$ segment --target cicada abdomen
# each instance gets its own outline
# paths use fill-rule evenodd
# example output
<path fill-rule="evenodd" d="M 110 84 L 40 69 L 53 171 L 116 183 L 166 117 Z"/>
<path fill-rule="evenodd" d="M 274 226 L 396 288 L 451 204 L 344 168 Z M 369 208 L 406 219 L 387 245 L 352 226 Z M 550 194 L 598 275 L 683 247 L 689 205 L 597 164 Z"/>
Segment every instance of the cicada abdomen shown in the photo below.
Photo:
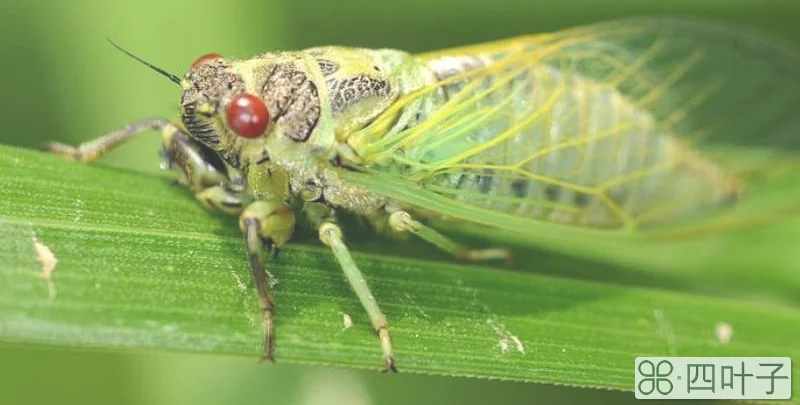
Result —
<path fill-rule="evenodd" d="M 418 179 L 426 188 L 470 205 L 534 219 L 594 227 L 615 227 L 644 224 L 679 218 L 730 204 L 740 192 L 740 184 L 733 174 L 702 156 L 674 133 L 660 125 L 648 110 L 620 92 L 612 83 L 598 81 L 584 75 L 574 66 L 561 66 L 537 60 L 534 56 L 515 60 L 512 52 L 466 56 L 447 56 L 425 62 L 439 88 L 427 96 L 433 106 L 419 125 L 406 129 L 405 141 L 395 151 L 406 164 L 407 176 Z"/>

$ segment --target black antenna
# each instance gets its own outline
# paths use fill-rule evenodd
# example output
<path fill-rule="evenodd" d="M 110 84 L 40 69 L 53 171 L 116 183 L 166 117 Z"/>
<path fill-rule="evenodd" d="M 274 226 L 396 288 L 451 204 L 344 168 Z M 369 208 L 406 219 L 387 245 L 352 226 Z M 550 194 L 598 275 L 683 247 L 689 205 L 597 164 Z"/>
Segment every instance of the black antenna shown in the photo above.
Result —
<path fill-rule="evenodd" d="M 141 63 L 160 74 L 164 76 L 174 83 L 179 84 L 181 83 L 181 79 L 177 76 L 168 72 L 167 71 L 152 64 L 135 55 L 114 42 L 110 38 L 106 38 L 109 43 L 117 49 L 135 60 Z"/>

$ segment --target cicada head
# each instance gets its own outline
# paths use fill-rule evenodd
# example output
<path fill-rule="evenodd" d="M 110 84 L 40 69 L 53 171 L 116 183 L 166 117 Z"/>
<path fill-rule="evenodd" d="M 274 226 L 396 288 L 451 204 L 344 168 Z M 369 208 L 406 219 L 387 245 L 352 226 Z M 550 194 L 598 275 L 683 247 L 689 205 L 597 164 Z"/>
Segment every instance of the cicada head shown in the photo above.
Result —
<path fill-rule="evenodd" d="M 292 52 L 265 53 L 245 60 L 229 61 L 217 55 L 203 56 L 195 62 L 184 80 L 185 93 L 183 99 L 184 123 L 200 140 L 218 151 L 224 159 L 227 153 L 250 161 L 263 160 L 264 156 L 296 166 L 306 162 L 324 161 L 335 162 L 343 154 L 353 157 L 346 140 L 383 116 L 380 133 L 384 133 L 387 125 L 397 119 L 402 107 L 387 113 L 400 95 L 422 86 L 426 81 L 419 67 L 408 53 L 386 49 L 380 50 L 327 46 Z"/>
<path fill-rule="evenodd" d="M 404 52 L 333 47 L 312 48 L 303 51 L 265 53 L 248 59 L 232 60 L 215 53 L 206 54 L 196 59 L 182 78 L 155 66 L 111 42 L 118 49 L 181 86 L 183 91 L 180 101 L 181 121 L 191 136 L 214 151 L 233 168 L 243 168 L 249 162 L 263 162 L 272 159 L 277 166 L 314 164 L 318 159 L 335 162 L 343 150 L 341 140 L 372 122 L 389 107 L 401 92 L 400 76 L 414 88 L 416 74 L 401 70 L 410 66 L 410 56 Z"/>
<path fill-rule="evenodd" d="M 273 157 L 285 160 L 308 158 L 309 154 L 320 155 L 333 143 L 333 132 L 325 127 L 319 92 L 319 88 L 324 86 L 324 80 L 315 61 L 310 61 L 302 53 L 265 53 L 250 59 L 233 61 L 216 54 L 203 55 L 195 61 L 182 80 L 181 115 L 183 124 L 193 137 L 218 152 L 221 157 L 236 168 L 242 159 L 253 161 Z M 314 134 L 314 142 L 309 141 Z"/>
<path fill-rule="evenodd" d="M 238 138 L 255 139 L 263 136 L 269 126 L 270 116 L 269 111 L 260 97 L 247 91 L 243 78 L 232 70 L 231 62 L 217 54 L 208 54 L 197 58 L 185 75 L 181 83 L 183 90 L 180 102 L 181 121 L 192 137 L 219 153 L 221 157 L 234 167 L 239 166 L 238 150 L 241 142 Z"/>
<path fill-rule="evenodd" d="M 228 61 L 218 54 L 210 53 L 197 58 L 183 78 L 177 76 L 143 59 L 108 39 L 113 46 L 125 54 L 182 87 L 183 91 L 180 106 L 182 122 L 191 136 L 217 152 L 221 158 L 234 167 L 239 167 L 239 152 L 241 145 L 239 138 L 257 139 L 266 133 L 270 119 L 270 114 L 264 102 L 257 93 L 248 92 L 244 77 L 235 70 L 235 64 Z"/>

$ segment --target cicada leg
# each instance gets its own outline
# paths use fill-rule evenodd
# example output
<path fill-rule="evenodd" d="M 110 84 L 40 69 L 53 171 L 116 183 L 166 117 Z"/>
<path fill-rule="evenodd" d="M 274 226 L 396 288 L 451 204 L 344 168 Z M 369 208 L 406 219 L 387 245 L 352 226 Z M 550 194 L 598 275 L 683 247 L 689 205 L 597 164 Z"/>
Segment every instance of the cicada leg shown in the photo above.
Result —
<path fill-rule="evenodd" d="M 279 250 L 291 237 L 294 231 L 295 219 L 294 215 L 283 202 L 270 200 L 252 202 L 249 196 L 231 190 L 225 186 L 216 186 L 207 188 L 196 194 L 197 199 L 210 208 L 231 214 L 240 213 L 239 219 L 240 227 L 243 233 L 252 276 L 254 281 L 259 301 L 259 305 L 262 315 L 262 324 L 264 336 L 262 360 L 275 361 L 274 355 L 275 329 L 273 319 L 275 302 L 270 291 L 268 275 L 264 262 L 263 252 L 264 246 L 269 250 L 273 259 L 277 258 Z"/>
<path fill-rule="evenodd" d="M 89 163 L 127 141 L 143 133 L 153 130 L 163 130 L 170 126 L 176 127 L 169 120 L 161 118 L 152 118 L 134 122 L 117 130 L 86 142 L 76 147 L 56 142 L 52 142 L 44 145 L 42 149 L 82 162 Z"/>
<path fill-rule="evenodd" d="M 285 204 L 279 201 L 253 201 L 250 196 L 236 188 L 239 175 L 217 160 L 212 161 L 214 154 L 175 125 L 166 120 L 153 119 L 138 122 L 76 147 L 55 143 L 47 145 L 47 150 L 85 163 L 89 163 L 123 142 L 149 130 L 161 130 L 164 156 L 169 167 L 181 173 L 183 177 L 181 182 L 192 190 L 196 198 L 208 208 L 230 214 L 240 214 L 240 226 L 244 235 L 251 271 L 257 290 L 263 321 L 264 342 L 262 359 L 274 361 L 274 351 L 275 329 L 273 323 L 274 300 L 270 292 L 262 251 L 264 245 L 276 256 L 279 248 L 291 237 L 294 227 L 294 216 Z"/>
<path fill-rule="evenodd" d="M 274 352 L 275 330 L 273 322 L 273 315 L 275 304 L 269 288 L 266 269 L 264 265 L 262 246 L 266 246 L 272 253 L 273 257 L 277 256 L 278 249 L 290 239 L 294 231 L 295 221 L 294 215 L 282 201 L 256 201 L 246 207 L 240 215 L 240 226 L 243 232 L 252 275 L 256 285 L 262 317 L 264 337 L 263 356 L 264 360 L 274 361 Z"/>
<path fill-rule="evenodd" d="M 394 211 L 389 217 L 389 226 L 393 229 L 400 232 L 411 232 L 427 242 L 436 246 L 440 249 L 455 256 L 456 258 L 474 261 L 497 260 L 505 260 L 507 263 L 512 261 L 512 253 L 506 249 L 471 249 L 460 244 L 450 239 L 433 229 L 413 219 L 411 215 L 405 211 Z"/>
<path fill-rule="evenodd" d="M 305 208 L 310 220 L 318 226 L 319 238 L 323 243 L 331 249 L 333 253 L 360 302 L 366 311 L 379 338 L 383 353 L 384 361 L 383 372 L 397 372 L 389 332 L 389 327 L 386 317 L 381 310 L 363 275 L 352 258 L 348 249 L 344 242 L 341 229 L 336 223 L 333 210 L 323 204 L 315 203 L 307 203 Z"/>
<path fill-rule="evenodd" d="M 238 180 L 239 175 L 225 166 L 208 148 L 201 144 L 175 124 L 165 119 L 146 119 L 128 125 L 120 129 L 75 147 L 55 142 L 44 145 L 45 150 L 88 164 L 132 138 L 151 130 L 160 130 L 162 135 L 162 153 L 168 168 L 178 171 L 182 176 L 179 182 L 191 189 L 197 199 L 208 208 L 234 215 L 241 213 L 245 206 L 251 199 L 242 192 L 236 190 L 231 179 Z"/>
<path fill-rule="evenodd" d="M 196 198 L 210 208 L 231 214 L 240 213 L 239 219 L 240 227 L 243 233 L 251 272 L 259 299 L 259 305 L 262 315 L 262 323 L 264 338 L 262 356 L 262 360 L 274 361 L 275 333 L 273 318 L 275 302 L 270 291 L 268 275 L 264 262 L 263 252 L 264 246 L 269 250 L 273 259 L 277 257 L 279 250 L 291 237 L 294 231 L 295 219 L 294 215 L 283 202 L 270 200 L 252 202 L 249 196 L 231 190 L 224 185 L 207 188 L 196 194 Z"/>

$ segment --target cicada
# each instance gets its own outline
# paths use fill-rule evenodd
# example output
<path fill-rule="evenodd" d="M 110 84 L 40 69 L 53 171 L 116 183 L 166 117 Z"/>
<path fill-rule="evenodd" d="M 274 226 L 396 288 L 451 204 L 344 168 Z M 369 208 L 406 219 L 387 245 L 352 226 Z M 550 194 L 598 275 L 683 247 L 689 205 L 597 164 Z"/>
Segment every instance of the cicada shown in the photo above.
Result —
<path fill-rule="evenodd" d="M 379 230 L 413 234 L 466 261 L 509 259 L 507 246 L 476 250 L 458 243 L 434 224 L 463 222 L 521 236 L 532 244 L 614 261 L 618 244 L 641 244 L 643 251 L 660 243 L 716 233 L 780 216 L 774 214 L 797 207 L 798 195 L 773 192 L 792 170 L 800 141 L 800 53 L 795 45 L 761 32 L 717 22 L 666 18 L 631 18 L 417 55 L 399 50 L 325 46 L 290 52 L 269 52 L 241 60 L 210 54 L 198 58 L 181 78 L 119 49 L 180 85 L 180 121 L 147 118 L 77 147 L 53 143 L 47 149 L 86 163 L 139 134 L 154 130 L 162 133 L 164 161 L 205 207 L 238 216 L 263 316 L 264 359 L 274 360 L 274 305 L 265 268 L 294 234 L 296 215 L 303 215 L 317 228 L 320 241 L 330 249 L 371 320 L 382 347 L 385 371 L 396 371 L 388 322 L 348 249 L 336 215 L 345 212 L 362 217 Z"/>

